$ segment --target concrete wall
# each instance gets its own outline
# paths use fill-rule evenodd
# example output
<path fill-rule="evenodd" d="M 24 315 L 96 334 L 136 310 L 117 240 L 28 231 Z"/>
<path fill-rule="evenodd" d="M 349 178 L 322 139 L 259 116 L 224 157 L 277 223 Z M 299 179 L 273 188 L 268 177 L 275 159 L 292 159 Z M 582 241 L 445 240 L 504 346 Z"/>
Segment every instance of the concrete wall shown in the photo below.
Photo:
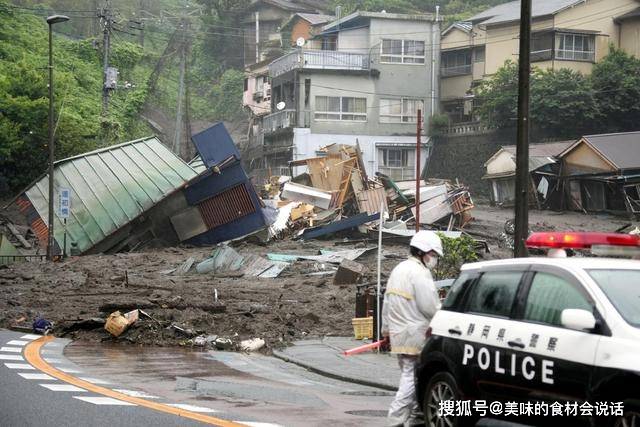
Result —
<path fill-rule="evenodd" d="M 453 99 L 462 98 L 471 87 L 471 84 L 473 80 L 473 75 L 469 74 L 469 75 L 446 77 L 441 78 L 441 100 L 449 100 Z"/>
<path fill-rule="evenodd" d="M 316 156 L 316 151 L 325 146 L 333 144 L 359 145 L 362 152 L 367 174 L 372 176 L 377 172 L 381 161 L 378 157 L 378 148 L 383 147 L 390 147 L 394 146 L 411 148 L 415 150 L 416 141 L 415 136 L 411 137 L 376 135 L 360 135 L 338 134 L 330 133 L 324 134 L 312 133 L 309 129 L 303 128 L 296 128 L 294 131 L 294 143 L 293 160 L 298 160 Z M 426 163 L 428 152 L 426 146 L 421 153 L 421 165 L 423 168 Z M 294 168 L 294 175 L 305 172 L 305 167 Z M 422 139 L 423 144 L 427 144 L 428 140 L 426 137 Z"/>
<path fill-rule="evenodd" d="M 338 37 L 337 50 L 344 51 L 352 51 L 356 53 L 367 53 L 370 47 L 369 42 L 370 35 L 369 32 L 369 28 L 360 28 L 345 30 L 341 30 Z"/>

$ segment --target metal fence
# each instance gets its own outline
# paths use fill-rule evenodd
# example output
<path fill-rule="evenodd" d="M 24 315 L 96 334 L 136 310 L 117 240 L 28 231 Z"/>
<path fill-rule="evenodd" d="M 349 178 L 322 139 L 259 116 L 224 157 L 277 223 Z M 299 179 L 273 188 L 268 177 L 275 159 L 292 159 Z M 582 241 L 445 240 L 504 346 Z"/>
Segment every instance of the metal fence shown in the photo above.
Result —
<path fill-rule="evenodd" d="M 345 70 L 370 70 L 370 55 L 368 54 L 346 52 L 326 50 L 296 50 L 281 57 L 272 62 L 269 66 L 270 77 L 277 77 L 294 69 L 322 69 Z"/>

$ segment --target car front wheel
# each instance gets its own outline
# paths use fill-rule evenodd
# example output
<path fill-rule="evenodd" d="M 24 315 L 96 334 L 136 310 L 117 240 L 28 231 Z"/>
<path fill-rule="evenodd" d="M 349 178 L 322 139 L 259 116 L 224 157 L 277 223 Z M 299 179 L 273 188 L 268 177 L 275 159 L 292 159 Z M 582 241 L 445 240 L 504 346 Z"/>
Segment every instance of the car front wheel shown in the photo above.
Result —
<path fill-rule="evenodd" d="M 625 400 L 624 403 L 624 413 L 622 417 L 616 418 L 613 424 L 614 427 L 640 427 L 640 401 L 636 400 Z"/>
<path fill-rule="evenodd" d="M 461 417 L 445 413 L 441 409 L 444 401 L 450 400 L 455 401 L 460 399 L 461 395 L 455 379 L 449 372 L 439 372 L 432 377 L 427 385 L 424 396 L 423 409 L 426 427 L 457 427 L 463 425 Z M 455 405 L 448 408 L 455 408 Z"/>

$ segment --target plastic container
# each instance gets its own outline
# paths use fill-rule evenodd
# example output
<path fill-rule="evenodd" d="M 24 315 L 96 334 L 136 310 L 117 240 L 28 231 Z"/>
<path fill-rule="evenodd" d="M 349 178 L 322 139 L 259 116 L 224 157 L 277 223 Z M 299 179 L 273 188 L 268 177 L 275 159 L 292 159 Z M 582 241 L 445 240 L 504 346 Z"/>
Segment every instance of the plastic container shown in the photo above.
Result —
<path fill-rule="evenodd" d="M 373 317 L 366 317 L 364 318 L 352 318 L 352 324 L 354 329 L 354 333 L 355 339 L 369 339 L 373 338 Z"/>

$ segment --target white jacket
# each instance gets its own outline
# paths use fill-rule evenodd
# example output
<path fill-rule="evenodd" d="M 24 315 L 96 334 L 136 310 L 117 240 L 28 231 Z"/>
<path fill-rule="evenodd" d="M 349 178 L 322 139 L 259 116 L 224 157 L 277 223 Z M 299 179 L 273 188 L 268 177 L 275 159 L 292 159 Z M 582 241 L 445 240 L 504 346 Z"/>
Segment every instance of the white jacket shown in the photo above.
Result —
<path fill-rule="evenodd" d="M 412 256 L 395 267 L 388 280 L 382 310 L 382 319 L 381 330 L 383 335 L 389 335 L 392 353 L 415 355 L 419 354 L 425 343 L 426 339 L 425 334 L 431 320 L 441 305 L 439 297 L 430 271 L 416 258 Z"/>

